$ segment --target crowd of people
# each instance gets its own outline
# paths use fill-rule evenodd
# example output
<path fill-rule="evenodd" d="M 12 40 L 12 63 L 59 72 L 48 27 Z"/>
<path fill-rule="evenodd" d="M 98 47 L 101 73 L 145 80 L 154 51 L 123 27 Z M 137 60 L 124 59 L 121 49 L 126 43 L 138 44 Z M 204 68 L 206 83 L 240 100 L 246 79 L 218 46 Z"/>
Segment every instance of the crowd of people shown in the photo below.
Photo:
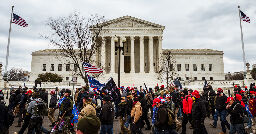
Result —
<path fill-rule="evenodd" d="M 166 88 L 163 86 L 156 86 L 154 89 L 127 87 L 106 86 L 100 90 L 91 90 L 87 87 L 77 89 L 73 96 L 71 90 L 67 89 L 60 90 L 57 88 L 49 92 L 52 97 L 48 98 L 48 93 L 45 89 L 35 88 L 32 90 L 20 87 L 16 90 L 10 90 L 9 106 L 5 105 L 3 92 L 0 89 L 0 129 L 2 134 L 8 134 L 9 128 L 13 124 L 14 118 L 18 118 L 18 124 L 14 127 L 20 127 L 18 134 L 23 134 L 27 130 L 28 134 L 55 133 L 99 134 L 113 134 L 113 127 L 114 119 L 118 119 L 121 130 L 120 134 L 143 134 L 142 129 L 151 130 L 153 134 L 176 134 L 179 132 L 186 134 L 187 123 L 191 124 L 188 128 L 193 129 L 193 134 L 208 134 L 207 130 L 205 126 L 205 118 L 209 118 L 212 120 L 211 127 L 216 128 L 218 119 L 220 117 L 222 131 L 219 134 L 226 134 L 228 129 L 230 134 L 247 134 L 246 129 L 250 128 L 252 133 L 256 134 L 256 86 L 252 83 L 250 88 L 242 88 L 234 84 L 234 89 L 233 94 L 226 95 L 221 88 L 214 90 L 211 85 L 204 86 L 202 92 L 190 89 L 180 89 L 179 86 L 170 86 Z M 49 117 L 51 130 L 47 130 L 43 125 L 45 115 Z M 228 115 L 230 115 L 230 121 L 226 120 Z"/>

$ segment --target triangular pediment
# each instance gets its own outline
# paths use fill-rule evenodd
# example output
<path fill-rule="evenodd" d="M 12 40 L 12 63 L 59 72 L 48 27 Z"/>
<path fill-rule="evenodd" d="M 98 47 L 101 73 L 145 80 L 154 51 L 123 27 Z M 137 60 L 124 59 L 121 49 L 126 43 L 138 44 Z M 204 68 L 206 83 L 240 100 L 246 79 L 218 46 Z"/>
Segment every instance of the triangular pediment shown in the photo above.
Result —
<path fill-rule="evenodd" d="M 122 16 L 124 17 L 119 17 L 119 18 L 107 21 L 101 24 L 105 28 L 159 28 L 164 29 L 165 27 L 158 24 L 153 23 L 148 21 L 142 20 L 134 17 L 128 16 Z"/>

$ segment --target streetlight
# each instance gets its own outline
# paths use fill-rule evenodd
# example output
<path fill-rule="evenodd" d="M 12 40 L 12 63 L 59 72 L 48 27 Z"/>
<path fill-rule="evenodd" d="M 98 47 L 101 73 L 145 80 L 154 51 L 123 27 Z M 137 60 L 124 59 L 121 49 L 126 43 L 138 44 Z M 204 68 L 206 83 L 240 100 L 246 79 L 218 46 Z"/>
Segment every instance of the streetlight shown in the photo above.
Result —
<path fill-rule="evenodd" d="M 119 50 L 118 51 L 119 53 L 118 54 L 119 58 L 118 59 L 118 87 L 120 87 L 120 63 L 121 53 L 121 49 L 123 52 L 124 48 L 124 43 L 126 42 L 126 38 L 124 37 L 125 38 L 120 38 L 120 42 L 121 41 L 123 42 L 119 45 L 116 43 L 118 43 L 118 39 L 116 35 L 114 38 L 115 44 L 115 51 Z"/>

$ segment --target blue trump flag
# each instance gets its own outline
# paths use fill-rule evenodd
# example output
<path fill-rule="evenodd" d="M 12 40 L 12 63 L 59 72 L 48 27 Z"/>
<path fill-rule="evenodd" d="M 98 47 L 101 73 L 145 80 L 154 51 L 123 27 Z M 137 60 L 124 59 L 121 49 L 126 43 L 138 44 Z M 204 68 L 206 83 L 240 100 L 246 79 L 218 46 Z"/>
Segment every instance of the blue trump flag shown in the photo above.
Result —
<path fill-rule="evenodd" d="M 74 116 L 72 120 L 71 119 L 71 123 L 78 123 L 78 118 L 79 112 L 75 104 L 74 103 L 72 113 Z"/>
<path fill-rule="evenodd" d="M 100 83 L 99 81 L 92 77 L 88 75 L 87 76 L 89 83 L 90 87 L 94 89 L 100 90 L 104 85 L 105 87 L 105 85 Z"/>

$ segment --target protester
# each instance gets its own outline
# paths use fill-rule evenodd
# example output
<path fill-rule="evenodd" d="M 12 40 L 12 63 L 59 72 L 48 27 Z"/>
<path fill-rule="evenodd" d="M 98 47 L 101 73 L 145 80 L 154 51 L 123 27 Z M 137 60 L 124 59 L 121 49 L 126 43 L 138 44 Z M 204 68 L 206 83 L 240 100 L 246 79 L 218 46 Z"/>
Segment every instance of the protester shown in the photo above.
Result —
<path fill-rule="evenodd" d="M 100 127 L 100 123 L 101 123 L 99 119 L 96 115 L 90 114 L 88 115 L 87 115 L 80 119 L 77 125 L 77 129 L 76 134 L 98 134 Z"/>
<path fill-rule="evenodd" d="M 201 97 L 198 91 L 196 89 L 193 93 L 193 95 L 195 99 L 195 101 L 192 106 L 192 121 L 194 125 L 193 126 L 193 134 L 208 134 L 204 124 L 204 121 L 207 114 L 206 107 L 204 100 L 199 97 Z"/>
<path fill-rule="evenodd" d="M 55 118 L 54 114 L 57 106 L 57 100 L 58 102 L 57 97 L 57 95 L 56 95 L 54 90 L 52 90 L 50 94 L 51 94 L 50 105 L 49 103 L 48 113 L 48 117 L 50 121 L 52 124 L 49 126 L 53 127 L 55 123 Z"/>
<path fill-rule="evenodd" d="M 103 101 L 103 103 L 101 115 L 100 120 L 101 118 L 101 127 L 100 134 L 113 134 L 113 128 L 114 112 L 114 108 L 111 102 L 110 102 L 111 100 L 109 96 L 104 96 Z"/>
<path fill-rule="evenodd" d="M 223 134 L 226 133 L 226 128 L 230 129 L 230 125 L 227 121 L 226 119 L 228 112 L 227 114 L 226 106 L 227 96 L 224 94 L 222 89 L 220 88 L 218 88 L 217 92 L 217 96 L 215 101 L 215 105 L 216 111 L 214 115 L 214 120 L 213 124 L 209 124 L 214 128 L 218 127 L 217 126 L 218 117 L 220 116 L 221 125 L 222 129 L 222 132 L 219 134 Z"/>

